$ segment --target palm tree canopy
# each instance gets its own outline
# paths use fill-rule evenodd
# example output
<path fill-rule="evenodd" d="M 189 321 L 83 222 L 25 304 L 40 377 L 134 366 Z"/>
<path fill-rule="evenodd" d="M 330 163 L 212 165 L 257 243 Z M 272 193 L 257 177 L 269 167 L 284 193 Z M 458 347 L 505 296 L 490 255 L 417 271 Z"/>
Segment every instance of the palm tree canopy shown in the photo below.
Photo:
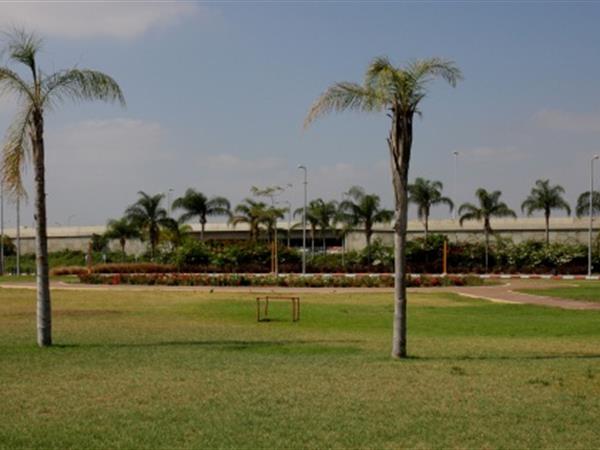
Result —
<path fill-rule="evenodd" d="M 532 215 L 535 211 L 540 210 L 549 215 L 551 210 L 558 209 L 562 209 L 566 211 L 569 216 L 571 214 L 571 210 L 570 206 L 562 196 L 565 192 L 563 187 L 559 185 L 550 186 L 550 182 L 547 178 L 546 180 L 537 180 L 528 197 L 523 202 L 521 206 L 521 210 L 528 215 Z"/>
<path fill-rule="evenodd" d="M 388 222 L 392 220 L 393 216 L 393 211 L 384 209 L 380 205 L 380 199 L 378 195 L 374 194 L 366 194 L 363 188 L 359 186 L 354 186 L 345 194 L 350 198 L 340 203 L 340 219 L 351 226 L 356 226 L 362 224 L 371 224 Z"/>
<path fill-rule="evenodd" d="M 327 89 L 313 104 L 305 120 L 305 127 L 309 126 L 317 118 L 331 112 L 340 112 L 348 110 L 365 111 L 381 111 L 388 110 L 404 114 L 411 114 L 418 113 L 418 105 L 425 95 L 427 87 L 433 79 L 440 77 L 454 87 L 458 81 L 462 79 L 462 74 L 454 62 L 438 58 L 431 58 L 415 60 L 402 67 L 394 66 L 387 57 L 377 57 L 369 65 L 365 74 L 363 83 L 342 82 L 336 83 Z"/>
<path fill-rule="evenodd" d="M 226 198 L 216 196 L 209 199 L 202 193 L 190 188 L 189 188 L 182 197 L 177 198 L 173 203 L 173 209 L 183 209 L 185 212 L 180 216 L 179 221 L 184 222 L 191 220 L 197 217 L 201 223 L 206 223 L 206 217 L 220 215 L 229 216 L 231 207 L 229 202 Z"/>
<path fill-rule="evenodd" d="M 506 203 L 500 201 L 501 191 L 496 191 L 490 192 L 480 187 L 476 192 L 476 196 L 479 202 L 478 206 L 471 203 L 465 203 L 461 205 L 458 212 L 460 216 L 459 222 L 461 226 L 466 220 L 474 220 L 479 221 L 484 220 L 486 228 L 489 227 L 489 220 L 493 217 L 511 217 L 516 218 L 515 212 L 506 205 Z"/>
<path fill-rule="evenodd" d="M 125 212 L 127 218 L 136 226 L 143 230 L 151 240 L 157 238 L 160 227 L 168 227 L 172 219 L 168 217 L 167 211 L 163 208 L 161 204 L 165 194 L 150 195 L 142 191 L 138 191 L 140 197 L 137 202 L 128 207 Z"/>
<path fill-rule="evenodd" d="M 590 191 L 586 191 L 579 196 L 577 201 L 576 212 L 577 217 L 579 218 L 590 215 Z M 592 210 L 594 215 L 600 214 L 600 192 L 594 190 L 592 198 Z"/>
<path fill-rule="evenodd" d="M 0 67 L 0 94 L 12 94 L 18 99 L 18 111 L 13 122 L 9 127 L 3 149 L 2 171 L 3 181 L 8 190 L 20 195 L 24 192 L 21 176 L 23 169 L 32 156 L 30 137 L 34 135 L 34 120 L 42 120 L 44 111 L 50 110 L 55 106 L 69 100 L 76 102 L 92 100 L 100 100 L 110 102 L 117 102 L 124 106 L 125 100 L 122 91 L 114 79 L 104 73 L 92 70 L 74 68 L 47 75 L 37 66 L 36 57 L 41 48 L 41 40 L 35 35 L 18 29 L 9 34 L 7 52 L 9 62 L 25 65 L 31 74 L 31 79 L 22 78 L 17 72 L 9 67 Z"/>
<path fill-rule="evenodd" d="M 409 196 L 408 200 L 416 205 L 418 209 L 418 216 L 421 220 L 429 216 L 430 211 L 433 206 L 440 204 L 447 204 L 451 212 L 454 208 L 454 204 L 450 198 L 442 196 L 443 184 L 439 181 L 432 181 L 419 177 L 416 178 L 414 183 L 408 186 L 408 190 Z"/>
<path fill-rule="evenodd" d="M 108 221 L 105 236 L 111 239 L 124 239 L 124 240 L 137 238 L 140 236 L 138 228 L 136 227 L 128 217 L 124 217 L 120 219 L 113 219 Z"/>

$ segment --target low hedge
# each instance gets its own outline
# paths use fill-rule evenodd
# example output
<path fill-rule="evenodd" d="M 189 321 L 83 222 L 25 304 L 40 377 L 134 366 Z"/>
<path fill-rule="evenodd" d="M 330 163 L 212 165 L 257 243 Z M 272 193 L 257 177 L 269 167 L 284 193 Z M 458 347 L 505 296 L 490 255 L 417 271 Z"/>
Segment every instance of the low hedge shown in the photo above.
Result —
<path fill-rule="evenodd" d="M 293 275 L 284 275 L 280 276 L 270 275 L 240 274 L 205 274 L 183 273 L 116 273 L 112 274 L 96 273 L 80 273 L 79 278 L 82 283 L 93 284 L 112 284 L 182 286 L 217 286 L 314 287 L 394 287 L 394 276 L 390 274 L 345 276 L 346 275 L 311 275 L 307 276 Z M 454 275 L 435 277 L 423 275 L 408 277 L 408 287 L 417 287 L 480 285 L 484 283 L 479 277 Z"/>

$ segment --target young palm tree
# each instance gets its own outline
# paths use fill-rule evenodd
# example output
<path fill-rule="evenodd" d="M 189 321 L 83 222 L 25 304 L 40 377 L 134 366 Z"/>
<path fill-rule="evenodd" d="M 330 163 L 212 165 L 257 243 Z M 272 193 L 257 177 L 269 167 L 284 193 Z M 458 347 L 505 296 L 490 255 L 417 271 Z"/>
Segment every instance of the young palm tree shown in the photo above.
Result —
<path fill-rule="evenodd" d="M 590 215 L 590 191 L 583 192 L 578 198 L 576 209 L 576 214 L 578 218 Z M 592 210 L 594 215 L 600 214 L 600 192 L 594 190 L 592 200 Z"/>
<path fill-rule="evenodd" d="M 489 235 L 493 232 L 491 226 L 490 219 L 493 217 L 511 217 L 516 218 L 516 213 L 504 203 L 500 201 L 501 192 L 497 191 L 489 192 L 482 188 L 480 188 L 475 192 L 479 202 L 479 206 L 469 203 L 465 203 L 460 206 L 459 211 L 460 218 L 459 222 L 461 226 L 466 220 L 472 220 L 483 221 L 483 225 L 485 238 L 485 271 L 488 272 L 489 242 Z"/>
<path fill-rule="evenodd" d="M 322 244 L 322 248 L 325 253 L 326 249 L 326 234 L 335 228 L 336 222 L 339 216 L 338 211 L 338 203 L 335 201 L 329 201 L 327 202 L 321 199 L 316 199 L 313 208 L 313 212 L 317 221 L 321 234 Z"/>
<path fill-rule="evenodd" d="M 391 121 L 391 127 L 387 141 L 390 154 L 395 201 L 395 305 L 392 356 L 396 358 L 406 357 L 406 259 L 407 197 L 408 175 L 413 136 L 413 121 L 415 114 L 421 113 L 418 109 L 420 102 L 426 95 L 426 88 L 434 78 L 441 77 L 453 86 L 462 78 L 460 70 L 453 62 L 437 58 L 432 58 L 414 61 L 403 67 L 395 67 L 386 57 L 378 57 L 368 66 L 363 84 L 344 82 L 334 84 L 319 97 L 310 110 L 305 121 L 305 127 L 322 115 L 335 111 L 354 110 L 372 112 L 386 112 Z"/>
<path fill-rule="evenodd" d="M 131 222 L 130 218 L 124 217 L 116 220 L 115 219 L 109 220 L 107 224 L 107 229 L 104 235 L 108 238 L 118 240 L 120 244 L 122 253 L 125 258 L 126 253 L 125 248 L 127 240 L 141 237 L 137 226 Z"/>
<path fill-rule="evenodd" d="M 428 232 L 428 224 L 431 208 L 436 205 L 441 204 L 446 204 L 449 208 L 450 212 L 452 212 L 454 205 L 450 198 L 442 196 L 443 184 L 439 181 L 431 181 L 419 177 L 415 179 L 414 184 L 409 185 L 408 188 L 409 196 L 408 201 L 414 203 L 418 209 L 418 217 L 424 223 L 425 237 L 427 240 Z"/>
<path fill-rule="evenodd" d="M 571 212 L 570 206 L 562 196 L 565 192 L 563 187 L 559 185 L 551 186 L 549 180 L 537 180 L 529 195 L 521 205 L 521 210 L 529 216 L 538 210 L 543 211 L 545 220 L 545 240 L 547 245 L 549 242 L 549 222 L 552 209 L 564 209 L 569 216 Z"/>
<path fill-rule="evenodd" d="M 306 222 L 310 228 L 311 250 L 311 255 L 314 255 L 315 251 L 316 232 L 319 225 L 319 217 L 318 212 L 319 206 L 323 200 L 321 199 L 311 200 L 307 205 L 306 212 Z M 297 208 L 294 212 L 294 217 L 298 217 L 301 219 L 304 213 L 304 209 L 302 208 Z M 300 222 L 296 224 L 295 223 L 294 228 L 302 227 L 302 222 Z"/>
<path fill-rule="evenodd" d="M 7 189 L 17 192 L 22 191 L 22 171 L 27 162 L 31 160 L 34 171 L 34 204 L 36 223 L 37 324 L 37 341 L 40 346 L 52 346 L 51 302 L 49 286 L 48 265 L 45 177 L 44 119 L 46 112 L 68 100 L 76 102 L 92 100 L 125 103 L 123 95 L 117 83 L 107 75 L 93 70 L 69 69 L 50 74 L 43 73 L 37 63 L 37 58 L 42 42 L 37 36 L 18 29 L 10 35 L 6 49 L 10 62 L 25 65 L 32 78 L 23 78 L 15 71 L 8 67 L 0 67 L 0 92 L 15 94 L 19 100 L 19 109 L 13 122 L 8 131 L 3 151 L 2 173 L 3 181 Z"/>
<path fill-rule="evenodd" d="M 125 213 L 127 218 L 141 231 L 141 235 L 149 241 L 151 252 L 151 257 L 154 258 L 156 249 L 160 239 L 160 231 L 161 227 L 169 227 L 173 219 L 169 218 L 166 210 L 162 207 L 161 203 L 164 198 L 164 194 L 151 195 L 139 190 L 140 199 L 126 209 Z"/>
<path fill-rule="evenodd" d="M 168 242 L 172 247 L 173 250 L 181 246 L 185 240 L 190 234 L 192 230 L 190 225 L 181 223 L 171 218 L 167 218 L 164 222 L 160 234 L 160 240 Z"/>
<path fill-rule="evenodd" d="M 237 205 L 228 222 L 234 226 L 240 223 L 245 223 L 249 225 L 249 236 L 252 241 L 256 241 L 258 238 L 260 229 L 260 225 L 265 223 L 267 215 L 268 207 L 265 202 L 256 201 L 250 198 L 246 198 L 243 202 Z"/>
<path fill-rule="evenodd" d="M 385 209 L 380 206 L 381 201 L 379 196 L 375 194 L 366 194 L 363 188 L 359 186 L 354 186 L 345 194 L 349 199 L 343 201 L 340 205 L 340 217 L 350 226 L 357 226 L 362 225 L 364 229 L 367 247 L 368 260 L 370 261 L 370 250 L 373 231 L 373 226 L 377 223 L 383 223 L 390 222 L 393 218 L 393 212 Z"/>
<path fill-rule="evenodd" d="M 220 215 L 229 216 L 231 207 L 229 202 L 226 198 L 217 196 L 209 199 L 202 193 L 191 188 L 186 190 L 184 196 L 176 199 L 173 203 L 173 209 L 182 209 L 186 212 L 180 216 L 180 222 L 185 222 L 197 217 L 201 226 L 201 233 L 200 238 L 204 241 L 204 236 L 205 226 L 207 222 L 207 216 L 216 216 Z"/>

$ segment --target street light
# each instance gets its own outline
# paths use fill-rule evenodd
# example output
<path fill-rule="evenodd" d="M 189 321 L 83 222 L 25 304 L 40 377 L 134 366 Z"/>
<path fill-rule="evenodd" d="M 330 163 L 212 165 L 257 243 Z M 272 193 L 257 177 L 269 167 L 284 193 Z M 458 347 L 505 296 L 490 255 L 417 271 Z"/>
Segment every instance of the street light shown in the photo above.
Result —
<path fill-rule="evenodd" d="M 457 174 L 458 160 L 459 152 L 455 150 L 452 154 L 454 155 L 454 184 L 453 201 L 457 203 L 458 205 L 457 198 Z M 456 220 L 456 208 L 453 208 L 452 213 L 453 220 Z"/>
<path fill-rule="evenodd" d="M 304 188 L 304 195 L 303 218 L 303 243 L 302 264 L 302 275 L 306 274 L 306 222 L 307 200 L 307 168 L 303 165 L 299 165 L 298 169 L 304 171 L 304 182 L 303 180 Z"/>
<path fill-rule="evenodd" d="M 591 277 L 592 273 L 592 242 L 593 220 L 594 213 L 593 209 L 594 179 L 594 161 L 600 158 L 600 155 L 594 155 L 590 162 L 590 186 L 589 209 L 589 222 L 588 245 L 588 277 Z"/>
<path fill-rule="evenodd" d="M 172 213 L 172 194 L 174 190 L 173 188 L 169 188 L 167 192 L 167 201 L 168 211 L 169 217 Z"/>

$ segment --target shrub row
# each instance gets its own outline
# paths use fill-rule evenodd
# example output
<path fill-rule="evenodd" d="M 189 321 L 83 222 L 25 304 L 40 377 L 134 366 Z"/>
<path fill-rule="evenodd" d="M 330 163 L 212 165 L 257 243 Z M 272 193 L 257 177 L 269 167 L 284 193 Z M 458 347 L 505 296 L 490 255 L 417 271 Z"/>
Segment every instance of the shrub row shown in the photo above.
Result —
<path fill-rule="evenodd" d="M 347 276 L 343 275 L 333 275 L 329 276 L 315 275 L 304 276 L 294 275 L 275 276 L 271 275 L 239 274 L 219 274 L 215 275 L 184 273 L 157 273 L 133 274 L 121 273 L 111 274 L 89 273 L 80 273 L 79 278 L 82 283 L 95 284 L 112 284 L 186 286 L 218 286 L 313 287 L 394 287 L 394 277 L 388 274 Z M 433 277 L 422 275 L 408 277 L 408 287 L 417 287 L 480 285 L 484 282 L 479 277 L 469 276 L 455 276 Z"/>

